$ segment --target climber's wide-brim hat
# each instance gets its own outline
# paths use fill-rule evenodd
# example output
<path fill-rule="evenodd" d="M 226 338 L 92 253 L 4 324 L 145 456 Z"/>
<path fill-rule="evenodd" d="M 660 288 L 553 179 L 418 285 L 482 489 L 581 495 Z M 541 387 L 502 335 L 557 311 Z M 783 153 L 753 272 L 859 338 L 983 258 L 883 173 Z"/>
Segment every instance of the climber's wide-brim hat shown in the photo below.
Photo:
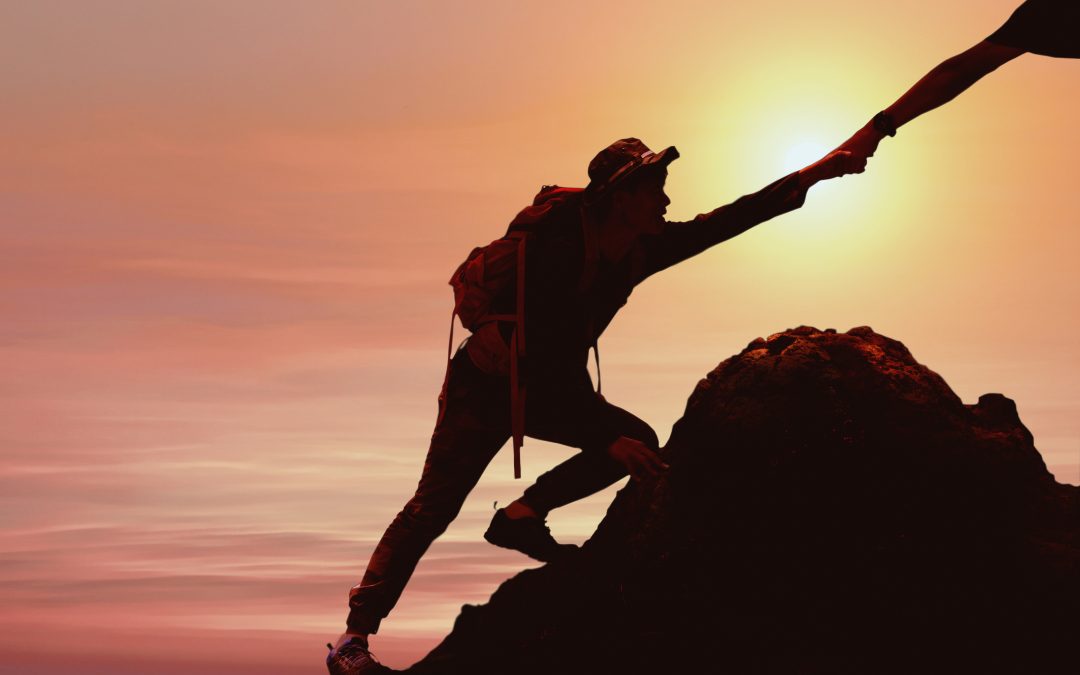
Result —
<path fill-rule="evenodd" d="M 644 167 L 655 166 L 665 166 L 679 157 L 679 153 L 675 147 L 671 146 L 659 152 L 654 152 L 637 138 L 627 138 L 616 141 L 599 152 L 589 164 L 588 172 L 590 182 L 586 189 L 586 197 L 593 200 L 609 192 L 614 187 Z"/>

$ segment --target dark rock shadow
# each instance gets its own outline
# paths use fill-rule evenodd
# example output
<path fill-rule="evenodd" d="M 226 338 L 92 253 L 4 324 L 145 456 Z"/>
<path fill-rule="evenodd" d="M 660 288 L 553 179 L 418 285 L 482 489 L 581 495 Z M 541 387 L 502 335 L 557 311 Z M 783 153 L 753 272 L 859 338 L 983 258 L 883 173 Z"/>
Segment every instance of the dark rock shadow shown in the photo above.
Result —
<path fill-rule="evenodd" d="M 408 674 L 786 673 L 1074 673 L 1079 667 L 1076 646 L 1080 628 L 1080 488 L 1054 482 L 1010 400 L 999 394 L 984 394 L 976 405 L 964 405 L 940 376 L 918 363 L 901 343 L 862 327 L 843 333 L 801 327 L 753 342 L 698 383 L 662 454 L 672 468 L 661 481 L 629 484 L 619 494 L 597 531 L 574 560 L 524 572 L 504 583 L 485 606 L 465 606 L 451 634 Z"/>

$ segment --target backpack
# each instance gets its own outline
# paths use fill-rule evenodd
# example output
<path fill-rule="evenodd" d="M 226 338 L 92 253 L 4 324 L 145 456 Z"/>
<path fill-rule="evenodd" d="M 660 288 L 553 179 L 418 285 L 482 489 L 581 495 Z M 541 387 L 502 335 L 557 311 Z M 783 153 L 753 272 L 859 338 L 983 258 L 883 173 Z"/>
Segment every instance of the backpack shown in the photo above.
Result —
<path fill-rule="evenodd" d="M 583 189 L 543 186 L 531 205 L 520 212 L 503 236 L 482 247 L 475 247 L 448 280 L 454 291 L 454 308 L 452 313 L 448 346 L 447 371 L 442 394 L 445 398 L 453 347 L 454 316 L 459 317 L 463 326 L 473 334 L 469 341 L 470 359 L 475 354 L 484 356 L 481 369 L 494 374 L 510 375 L 511 429 L 514 452 L 514 478 L 521 478 L 520 450 L 524 436 L 525 387 L 519 376 L 519 359 L 526 355 L 525 332 L 525 274 L 526 246 L 531 239 L 541 236 L 557 222 L 567 218 L 579 218 Z M 495 305 L 512 306 L 512 311 L 495 312 Z M 446 408 L 445 402 L 441 407 L 437 424 L 442 421 Z M 508 326 L 510 331 L 508 343 L 500 326 Z"/>

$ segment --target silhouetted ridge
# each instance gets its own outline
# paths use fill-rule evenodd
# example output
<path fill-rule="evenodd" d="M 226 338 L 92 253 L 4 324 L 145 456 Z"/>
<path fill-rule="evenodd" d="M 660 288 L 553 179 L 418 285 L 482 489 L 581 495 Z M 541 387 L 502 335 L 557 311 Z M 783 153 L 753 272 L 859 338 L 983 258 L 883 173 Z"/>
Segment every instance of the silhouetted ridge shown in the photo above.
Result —
<path fill-rule="evenodd" d="M 938 374 L 917 363 L 903 345 L 862 326 L 843 334 L 801 327 L 755 341 L 700 380 L 662 453 L 672 468 L 661 482 L 625 486 L 578 558 L 521 573 L 503 584 L 484 607 L 464 607 L 452 633 L 409 674 L 604 673 L 1071 673 L 1077 671 L 1076 639 L 1080 632 L 1080 488 L 1055 483 L 1010 400 L 998 394 L 984 394 L 976 405 L 964 405 Z"/>

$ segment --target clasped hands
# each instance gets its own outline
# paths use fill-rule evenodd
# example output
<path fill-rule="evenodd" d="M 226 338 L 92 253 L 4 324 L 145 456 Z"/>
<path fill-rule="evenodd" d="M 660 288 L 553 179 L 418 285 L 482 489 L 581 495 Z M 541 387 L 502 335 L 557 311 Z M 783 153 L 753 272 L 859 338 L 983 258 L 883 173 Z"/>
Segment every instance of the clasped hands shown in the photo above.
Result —
<path fill-rule="evenodd" d="M 807 188 L 820 181 L 865 171 L 868 159 L 873 156 L 884 134 L 874 127 L 872 123 L 868 123 L 834 150 L 818 161 L 799 171 L 800 181 L 803 187 Z"/>

